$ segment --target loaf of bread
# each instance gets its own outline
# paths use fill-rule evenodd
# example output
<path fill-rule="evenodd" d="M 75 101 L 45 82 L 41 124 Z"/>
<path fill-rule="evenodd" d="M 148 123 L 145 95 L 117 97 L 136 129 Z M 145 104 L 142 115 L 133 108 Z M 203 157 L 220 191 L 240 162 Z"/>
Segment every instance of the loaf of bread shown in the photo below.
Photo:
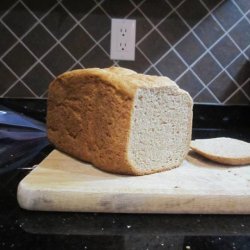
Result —
<path fill-rule="evenodd" d="M 237 139 L 225 137 L 217 137 L 219 138 L 201 139 L 197 139 L 191 142 L 190 146 L 194 151 L 208 159 L 222 164 L 233 165 L 243 165 L 250 164 L 250 143 L 245 142 Z"/>
<path fill-rule="evenodd" d="M 152 76 L 140 74 L 128 69 L 116 67 L 105 69 L 93 68 L 70 71 L 59 76 L 49 85 L 47 118 L 48 138 L 57 148 L 77 158 L 91 163 L 95 166 L 106 171 L 120 174 L 141 175 L 158 172 L 176 167 L 180 165 L 188 152 L 191 139 L 192 121 L 192 100 L 188 93 L 181 89 L 172 81 L 166 77 Z"/>

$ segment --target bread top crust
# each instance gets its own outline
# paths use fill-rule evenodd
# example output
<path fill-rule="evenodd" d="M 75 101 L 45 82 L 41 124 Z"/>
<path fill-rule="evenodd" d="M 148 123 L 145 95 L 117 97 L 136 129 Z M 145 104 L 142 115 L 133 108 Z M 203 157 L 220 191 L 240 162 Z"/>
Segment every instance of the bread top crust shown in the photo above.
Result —
<path fill-rule="evenodd" d="M 111 68 L 102 69 L 98 68 L 80 69 L 66 72 L 58 76 L 56 80 L 60 79 L 62 80 L 66 80 L 77 77 L 81 78 L 88 77 L 96 77 L 102 80 L 104 83 L 112 85 L 116 89 L 132 97 L 134 96 L 137 89 L 140 88 L 151 88 L 164 87 L 168 86 L 173 90 L 173 94 L 176 93 L 182 93 L 186 92 L 178 87 L 176 83 L 171 80 L 167 77 L 161 76 L 153 76 L 149 75 L 139 74 L 134 71 L 125 68 L 117 67 L 109 67 Z"/>

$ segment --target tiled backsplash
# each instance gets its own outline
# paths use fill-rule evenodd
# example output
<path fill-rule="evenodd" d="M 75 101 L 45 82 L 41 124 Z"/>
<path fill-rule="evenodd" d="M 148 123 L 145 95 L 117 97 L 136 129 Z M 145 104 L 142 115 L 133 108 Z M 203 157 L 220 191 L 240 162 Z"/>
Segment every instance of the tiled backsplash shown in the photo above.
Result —
<path fill-rule="evenodd" d="M 49 0 L 0 0 L 0 97 L 31 97 L 42 98 L 46 97 L 48 85 L 55 76 L 65 71 L 78 68 L 91 67 L 107 67 L 113 65 L 117 65 L 130 68 L 142 73 L 168 76 L 189 92 L 197 103 L 250 104 L 250 0 L 115 0 L 63 0 L 59 1 Z M 128 18 L 137 20 L 136 47 L 136 61 L 113 61 L 109 59 L 111 18 Z"/>

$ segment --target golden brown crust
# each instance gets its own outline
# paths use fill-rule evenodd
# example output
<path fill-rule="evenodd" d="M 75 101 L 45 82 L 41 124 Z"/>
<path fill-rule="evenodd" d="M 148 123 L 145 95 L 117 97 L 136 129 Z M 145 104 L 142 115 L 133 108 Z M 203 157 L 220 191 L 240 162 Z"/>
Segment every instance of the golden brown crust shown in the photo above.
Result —
<path fill-rule="evenodd" d="M 131 166 L 124 157 L 126 154 L 130 122 L 130 118 L 133 101 L 131 97 L 120 92 L 113 86 L 105 82 L 97 76 L 96 77 L 80 74 L 72 74 L 70 77 L 70 82 L 62 77 L 57 78 L 49 87 L 47 122 L 49 140 L 59 149 L 80 159 L 91 162 L 96 166 L 106 171 L 124 174 L 135 174 Z"/>
<path fill-rule="evenodd" d="M 123 70 L 121 70 L 117 69 L 115 74 L 114 70 L 103 69 L 95 68 L 90 68 L 88 69 L 83 69 L 75 70 L 63 73 L 63 74 L 57 77 L 58 80 L 71 81 L 71 79 L 78 79 L 78 81 L 83 81 L 80 79 L 85 79 L 86 76 L 89 79 L 93 78 L 97 78 L 99 79 L 105 84 L 113 86 L 117 91 L 122 93 L 123 94 L 128 95 L 131 97 L 133 97 L 137 87 L 135 84 L 130 84 L 129 85 L 127 81 L 124 81 L 124 77 L 128 77 L 128 74 L 124 75 L 122 74 Z M 117 72 L 121 72 L 118 75 Z"/>
<path fill-rule="evenodd" d="M 103 69 L 111 73 L 122 75 L 129 75 L 136 74 L 138 73 L 134 71 L 126 68 L 112 66 L 112 67 L 107 68 Z"/>
<path fill-rule="evenodd" d="M 139 74 L 131 70 L 119 67 L 112 67 L 108 69 L 91 68 L 75 70 L 63 73 L 63 74 L 57 77 L 58 80 L 71 81 L 72 77 L 74 79 L 78 78 L 78 81 L 86 77 L 91 78 L 97 78 L 101 80 L 105 84 L 113 86 L 117 91 L 129 96 L 133 98 L 137 89 L 143 87 L 149 88 L 152 87 L 163 87 L 170 86 L 173 91 L 173 94 L 177 94 L 178 91 L 183 92 L 173 81 L 166 77 L 160 76 L 153 76 L 149 75 Z"/>

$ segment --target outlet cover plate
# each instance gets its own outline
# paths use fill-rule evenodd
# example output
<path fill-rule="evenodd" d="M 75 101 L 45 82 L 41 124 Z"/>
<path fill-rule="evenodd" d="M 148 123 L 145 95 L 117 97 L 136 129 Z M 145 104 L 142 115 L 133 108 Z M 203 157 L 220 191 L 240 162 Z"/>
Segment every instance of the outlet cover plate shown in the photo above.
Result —
<path fill-rule="evenodd" d="M 110 58 L 114 60 L 135 60 L 135 44 L 136 24 L 136 20 L 130 19 L 112 19 L 111 26 L 111 39 L 110 54 Z"/>

